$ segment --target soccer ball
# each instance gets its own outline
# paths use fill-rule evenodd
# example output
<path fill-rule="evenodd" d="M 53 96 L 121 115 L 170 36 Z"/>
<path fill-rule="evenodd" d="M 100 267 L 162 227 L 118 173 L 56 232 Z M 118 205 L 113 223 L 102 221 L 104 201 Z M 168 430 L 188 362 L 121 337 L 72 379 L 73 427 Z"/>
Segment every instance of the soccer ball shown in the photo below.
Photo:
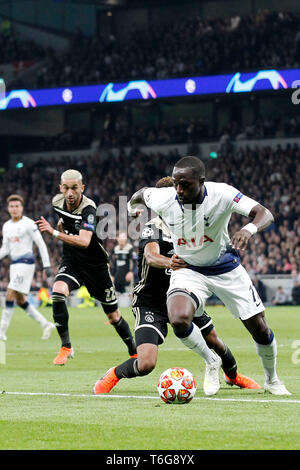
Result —
<path fill-rule="evenodd" d="M 189 403 L 193 398 L 196 392 L 197 385 L 194 377 L 191 372 L 184 368 L 174 367 L 175 368 L 170 368 L 163 372 L 160 377 L 158 382 L 157 389 L 160 397 L 165 403 L 172 404 L 182 404 Z"/>

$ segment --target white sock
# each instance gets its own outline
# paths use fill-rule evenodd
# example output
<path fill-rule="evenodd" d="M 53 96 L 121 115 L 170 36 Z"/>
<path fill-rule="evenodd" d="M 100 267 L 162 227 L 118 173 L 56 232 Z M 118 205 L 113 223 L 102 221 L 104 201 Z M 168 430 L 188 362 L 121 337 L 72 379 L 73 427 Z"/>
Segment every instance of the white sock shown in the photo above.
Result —
<path fill-rule="evenodd" d="M 9 306 L 5 305 L 7 306 L 3 309 L 2 314 L 0 325 L 0 334 L 4 336 L 5 336 L 6 332 L 8 328 L 12 317 L 14 312 L 14 304 L 13 306 Z"/>
<path fill-rule="evenodd" d="M 30 317 L 39 323 L 43 329 L 48 323 L 48 321 L 32 304 L 28 304 L 25 310 L 28 316 Z"/>
<path fill-rule="evenodd" d="M 182 337 L 176 335 L 181 342 L 190 349 L 202 357 L 205 361 L 207 363 L 211 364 L 216 362 L 216 356 L 212 350 L 208 347 L 204 339 L 200 329 L 192 322 L 188 336 Z"/>
<path fill-rule="evenodd" d="M 271 343 L 267 345 L 262 345 L 254 342 L 256 350 L 261 360 L 264 369 L 267 382 L 271 382 L 278 379 L 276 370 L 277 346 L 276 340 L 274 336 Z"/>

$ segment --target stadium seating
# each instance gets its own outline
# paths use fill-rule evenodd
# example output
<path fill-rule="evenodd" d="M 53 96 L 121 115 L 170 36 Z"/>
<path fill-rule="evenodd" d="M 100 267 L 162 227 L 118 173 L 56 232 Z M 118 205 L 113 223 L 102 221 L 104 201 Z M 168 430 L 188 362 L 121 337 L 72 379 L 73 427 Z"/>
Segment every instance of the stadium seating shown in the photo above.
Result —
<path fill-rule="evenodd" d="M 142 78 L 155 79 L 184 76 L 216 74 L 234 71 L 249 71 L 258 69 L 299 67 L 299 48 L 300 42 L 299 31 L 300 19 L 296 14 L 288 11 L 272 12 L 260 9 L 257 13 L 246 16 L 234 16 L 227 18 L 206 19 L 198 17 L 194 17 L 165 24 L 157 24 L 145 31 L 132 28 L 128 33 L 127 39 L 93 34 L 87 37 L 78 28 L 71 38 L 68 51 L 64 54 L 59 54 L 49 47 L 44 53 L 47 58 L 36 75 L 34 86 L 31 77 L 30 88 L 79 85 Z M 24 59 L 29 56 L 40 56 L 40 49 L 38 45 L 25 42 L 25 47 L 20 50 L 12 36 L 12 46 L 13 58 Z M 9 61 L 10 55 L 4 57 Z M 20 86 L 27 84 L 20 82 Z"/>

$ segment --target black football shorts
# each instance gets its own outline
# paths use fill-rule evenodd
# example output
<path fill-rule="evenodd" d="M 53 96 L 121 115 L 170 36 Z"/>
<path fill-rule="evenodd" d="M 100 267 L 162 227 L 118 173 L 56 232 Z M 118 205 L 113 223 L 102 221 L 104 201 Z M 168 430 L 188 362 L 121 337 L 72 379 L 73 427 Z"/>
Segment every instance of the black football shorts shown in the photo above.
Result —
<path fill-rule="evenodd" d="M 214 327 L 211 317 L 204 311 L 200 316 L 194 316 L 193 319 L 193 323 L 195 323 L 199 328 L 204 338 L 207 336 Z"/>
<path fill-rule="evenodd" d="M 149 343 L 159 345 L 163 343 L 167 335 L 168 331 L 168 318 L 166 313 L 158 309 L 152 309 L 148 307 L 133 307 L 132 310 L 135 317 L 135 335 L 136 347 L 142 344 Z"/>
<path fill-rule="evenodd" d="M 168 324 L 169 322 L 167 314 L 158 309 L 152 309 L 148 307 L 144 307 L 133 307 L 132 310 L 135 317 L 135 336 L 136 346 L 147 343 L 158 345 L 163 343 L 168 333 Z M 207 336 L 214 327 L 211 317 L 205 312 L 201 316 L 193 318 L 193 322 L 198 326 L 202 333 L 203 337 Z"/>
<path fill-rule="evenodd" d="M 69 260 L 63 260 L 56 276 L 55 281 L 64 281 L 68 286 L 70 292 L 79 288 L 84 284 L 91 296 L 101 302 L 104 312 L 108 314 L 115 311 L 118 307 L 118 303 L 114 284 L 111 277 L 108 264 L 103 264 L 96 266 L 79 266 L 73 263 Z"/>

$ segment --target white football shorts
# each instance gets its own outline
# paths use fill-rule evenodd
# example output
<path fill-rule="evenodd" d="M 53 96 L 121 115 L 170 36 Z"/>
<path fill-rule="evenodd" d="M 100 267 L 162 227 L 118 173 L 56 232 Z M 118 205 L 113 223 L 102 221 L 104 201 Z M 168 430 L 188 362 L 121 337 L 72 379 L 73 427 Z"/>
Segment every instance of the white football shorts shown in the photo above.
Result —
<path fill-rule="evenodd" d="M 199 307 L 197 310 L 197 316 L 204 311 L 207 299 L 214 294 L 223 302 L 226 307 L 232 314 L 234 318 L 238 318 L 245 320 L 257 314 L 262 312 L 265 308 L 247 272 L 243 266 L 239 265 L 238 267 L 229 272 L 223 274 L 212 276 L 206 276 L 190 269 L 185 268 L 174 271 L 172 271 L 168 293 L 174 289 L 185 290 L 194 294 L 197 298 L 199 302 Z"/>
<path fill-rule="evenodd" d="M 8 288 L 27 295 L 30 291 L 35 269 L 35 264 L 16 263 L 10 265 L 10 281 L 8 285 Z"/>

